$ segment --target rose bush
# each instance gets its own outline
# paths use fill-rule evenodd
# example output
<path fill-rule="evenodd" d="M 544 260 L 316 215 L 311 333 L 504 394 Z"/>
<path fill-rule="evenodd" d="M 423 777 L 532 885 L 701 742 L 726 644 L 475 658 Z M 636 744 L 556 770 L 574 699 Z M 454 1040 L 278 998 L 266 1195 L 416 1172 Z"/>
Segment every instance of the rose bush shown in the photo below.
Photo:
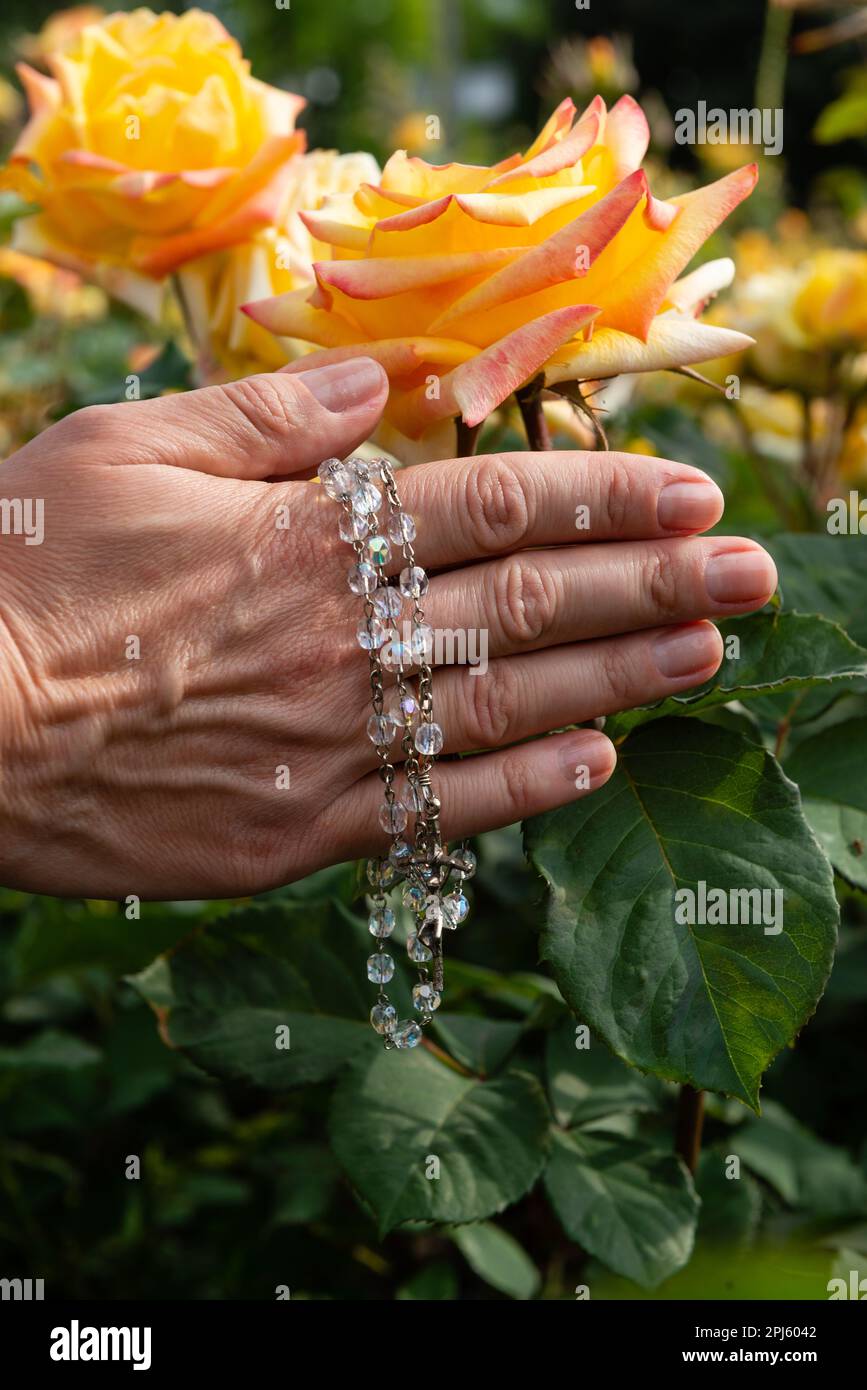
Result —
<path fill-rule="evenodd" d="M 526 152 L 488 168 L 453 163 L 437 167 L 399 151 L 387 162 L 380 182 L 327 198 L 321 210 L 302 214 L 312 234 L 332 248 L 332 258 L 316 263 L 314 289 L 300 288 L 243 307 L 250 317 L 281 337 L 306 339 L 324 348 L 308 364 L 338 360 L 362 352 L 381 361 L 393 383 L 386 417 L 397 452 L 435 456 L 454 451 L 453 417 L 475 426 L 534 375 L 544 371 L 545 385 L 683 365 L 734 352 L 749 342 L 742 334 L 699 323 L 695 314 L 734 274 L 730 260 L 713 261 L 683 280 L 676 279 L 709 236 L 755 185 L 756 166 L 746 167 L 705 188 L 665 201 L 653 197 L 641 165 L 650 139 L 646 120 L 636 101 L 625 96 L 609 111 L 598 96 L 578 119 L 572 101 L 563 101 Z"/>

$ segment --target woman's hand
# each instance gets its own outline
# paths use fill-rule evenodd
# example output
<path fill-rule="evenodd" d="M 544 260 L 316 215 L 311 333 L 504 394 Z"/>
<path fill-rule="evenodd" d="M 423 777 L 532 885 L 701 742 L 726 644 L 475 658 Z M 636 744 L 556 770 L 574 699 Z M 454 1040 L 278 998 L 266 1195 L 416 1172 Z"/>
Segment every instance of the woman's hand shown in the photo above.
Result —
<path fill-rule="evenodd" d="M 386 849 L 376 814 L 383 797 L 375 751 L 365 732 L 370 692 L 367 661 L 354 636 L 362 610 L 345 583 L 352 551 L 336 537 L 340 508 L 307 478 L 324 457 L 347 454 L 374 430 L 387 394 L 386 376 L 369 358 L 297 375 L 272 374 L 155 401 L 87 408 L 45 431 L 3 467 L 3 495 L 44 503 L 44 541 L 36 546 L 20 535 L 0 536 L 0 880 L 8 886 L 61 895 L 169 898 L 248 894 L 291 881 L 327 864 Z M 747 612 L 766 602 L 777 582 L 771 558 L 749 540 L 699 537 L 722 514 L 722 496 L 706 475 L 679 463 L 619 454 L 555 452 L 457 460 L 404 470 L 397 478 L 402 504 L 418 521 L 417 562 L 433 574 L 424 609 L 433 628 L 487 635 L 487 671 L 450 665 L 435 675 L 435 717 L 446 732 L 446 754 L 486 749 L 479 757 L 441 762 L 435 774 L 448 840 L 513 822 L 574 800 L 585 767 L 591 790 L 605 782 L 615 766 L 615 748 L 600 731 L 580 730 L 519 744 L 532 735 L 667 696 L 708 679 L 720 663 L 721 639 L 707 618 Z"/>

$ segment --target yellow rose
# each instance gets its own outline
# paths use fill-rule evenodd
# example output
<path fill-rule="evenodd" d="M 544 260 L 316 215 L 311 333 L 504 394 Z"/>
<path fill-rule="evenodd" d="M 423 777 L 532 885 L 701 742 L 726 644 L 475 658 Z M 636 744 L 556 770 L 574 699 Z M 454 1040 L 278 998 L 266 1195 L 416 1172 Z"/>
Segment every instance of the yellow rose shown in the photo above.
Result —
<path fill-rule="evenodd" d="M 236 42 L 214 16 L 193 9 L 179 17 L 140 9 L 85 26 L 64 49 L 49 56 L 50 78 L 22 64 L 20 70 L 33 113 L 13 152 L 3 180 L 40 208 L 39 214 L 19 221 L 16 247 L 80 271 L 116 290 L 132 272 L 159 279 L 190 259 L 239 242 L 270 221 L 281 197 L 288 161 L 303 148 L 303 134 L 294 131 L 294 120 L 304 100 L 254 80 Z"/>
<path fill-rule="evenodd" d="M 333 258 L 315 264 L 316 284 L 243 307 L 258 323 L 284 338 L 305 339 L 327 350 L 304 360 L 304 367 L 365 353 L 382 362 L 393 384 L 386 413 L 397 451 L 432 456 L 453 447 L 455 416 L 472 427 L 540 371 L 548 385 L 693 363 L 736 351 L 748 342 L 744 335 L 698 323 L 695 314 L 734 273 L 731 261 L 711 262 L 681 282 L 675 280 L 701 245 L 755 184 L 754 165 L 701 190 L 661 201 L 651 196 L 641 164 L 649 140 L 647 122 L 637 102 L 625 96 L 609 111 L 598 97 L 576 122 L 573 102 L 562 102 L 525 155 L 517 154 L 490 169 L 456 164 L 432 166 L 399 150 L 388 162 L 378 185 L 363 185 L 352 194 L 327 198 L 321 210 L 303 215 L 312 235 L 331 246 Z"/>
<path fill-rule="evenodd" d="M 830 249 L 818 253 L 807 267 L 792 308 L 794 321 L 813 345 L 840 351 L 867 347 L 867 252 L 842 249 Z"/>
<path fill-rule="evenodd" d="M 299 215 L 302 209 L 318 209 L 328 195 L 354 191 L 364 181 L 376 182 L 380 171 L 373 156 L 362 152 L 340 155 L 334 151 L 316 150 L 292 159 L 275 222 L 241 245 L 188 263 L 179 271 L 179 280 L 202 379 L 231 378 L 256 371 L 277 369 L 287 361 L 287 347 L 238 309 L 246 300 L 315 286 L 313 263 L 330 254 L 330 247 L 315 239 Z M 309 345 L 299 343 L 289 346 L 290 357 L 309 350 Z"/>

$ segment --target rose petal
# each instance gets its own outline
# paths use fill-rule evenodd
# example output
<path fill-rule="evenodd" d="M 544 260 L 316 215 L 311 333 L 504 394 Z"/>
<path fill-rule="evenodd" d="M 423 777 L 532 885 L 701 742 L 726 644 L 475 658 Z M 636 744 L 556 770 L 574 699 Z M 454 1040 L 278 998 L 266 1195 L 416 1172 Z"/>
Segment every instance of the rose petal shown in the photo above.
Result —
<path fill-rule="evenodd" d="M 546 384 L 572 380 L 604 379 L 624 373 L 658 370 L 705 361 L 742 351 L 753 343 L 753 339 L 744 334 L 699 322 L 692 317 L 669 313 L 655 318 L 645 343 L 627 333 L 604 327 L 596 328 L 590 341 L 555 352 L 545 371 Z"/>

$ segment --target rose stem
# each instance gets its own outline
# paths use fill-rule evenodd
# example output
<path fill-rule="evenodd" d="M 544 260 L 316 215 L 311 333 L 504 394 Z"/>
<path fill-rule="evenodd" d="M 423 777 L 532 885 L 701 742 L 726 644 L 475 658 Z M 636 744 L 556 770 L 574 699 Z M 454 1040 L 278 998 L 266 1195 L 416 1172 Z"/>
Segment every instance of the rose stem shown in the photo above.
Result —
<path fill-rule="evenodd" d="M 551 451 L 552 444 L 542 405 L 541 396 L 538 388 L 532 382 L 529 387 L 514 394 L 520 409 L 529 446 L 532 451 Z"/>
<path fill-rule="evenodd" d="M 469 427 L 463 420 L 461 416 L 457 416 L 455 420 L 457 433 L 457 457 L 469 457 L 474 455 L 478 442 L 482 426 L 481 423 Z"/>
<path fill-rule="evenodd" d="M 685 1163 L 691 1173 L 695 1172 L 700 1155 L 704 1114 L 704 1092 L 685 1084 L 680 1089 L 677 1112 L 675 1149 Z"/>

